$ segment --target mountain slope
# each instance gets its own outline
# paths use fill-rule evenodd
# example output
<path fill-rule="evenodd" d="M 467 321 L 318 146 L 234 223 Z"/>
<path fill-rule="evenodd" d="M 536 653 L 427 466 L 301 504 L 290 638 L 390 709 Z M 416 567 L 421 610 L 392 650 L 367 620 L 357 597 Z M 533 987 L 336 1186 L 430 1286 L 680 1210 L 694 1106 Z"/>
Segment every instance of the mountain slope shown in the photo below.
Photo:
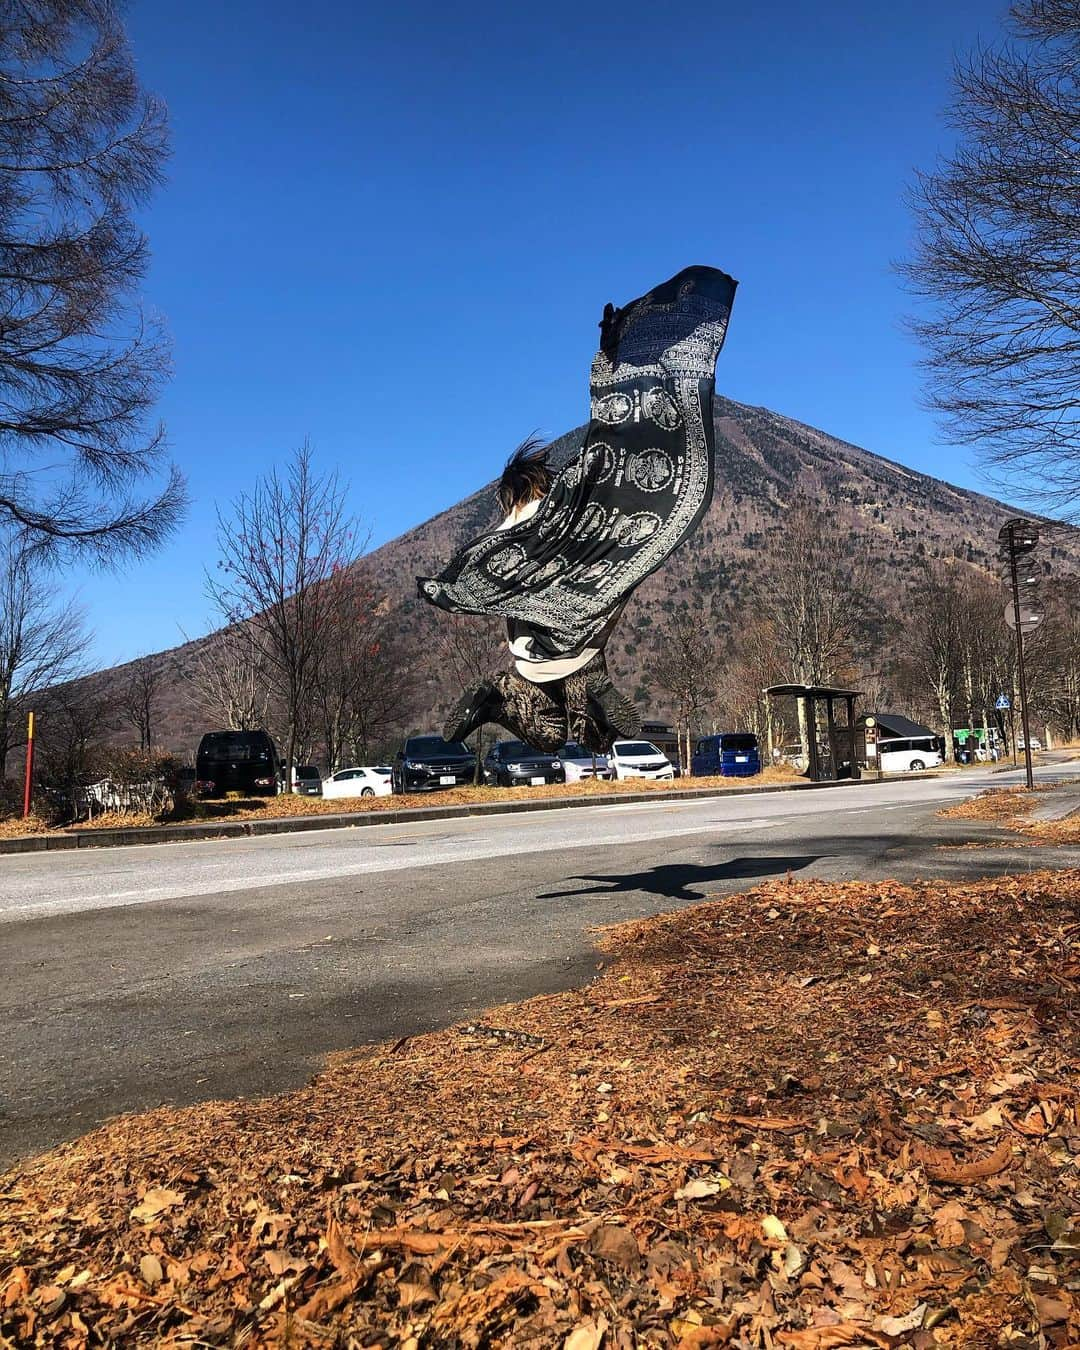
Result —
<path fill-rule="evenodd" d="M 617 677 L 640 698 L 650 696 L 644 676 L 655 640 L 649 636 L 673 610 L 689 604 L 722 640 L 736 633 L 753 591 L 782 549 L 785 518 L 793 503 L 807 499 L 829 510 L 833 527 L 821 547 L 845 552 L 864 542 L 872 557 L 877 586 L 874 598 L 881 633 L 900 616 L 905 588 L 924 559 L 951 558 L 991 568 L 1001 522 L 1020 512 L 994 499 L 926 476 L 767 409 L 746 406 L 716 397 L 716 490 L 712 505 L 696 534 L 636 593 L 608 650 Z M 402 708 L 402 729 L 434 727 L 457 692 L 441 670 L 433 649 L 445 617 L 415 597 L 415 576 L 438 570 L 458 546 L 498 519 L 491 484 L 376 550 L 360 563 L 386 593 L 392 620 L 411 659 L 424 673 L 412 706 Z M 158 654 L 162 675 L 161 709 L 156 740 L 188 756 L 205 726 L 191 696 L 190 680 L 199 642 Z M 1039 560 L 1055 574 L 1080 571 L 1080 531 L 1062 526 L 1049 533 Z M 553 459 L 561 463 L 579 447 L 585 428 L 578 428 L 552 444 Z M 123 687 L 127 666 L 91 677 L 104 689 Z M 668 711 L 660 699 L 650 698 L 649 713 L 662 716 Z M 875 651 L 865 653 L 867 668 L 875 669 Z"/>

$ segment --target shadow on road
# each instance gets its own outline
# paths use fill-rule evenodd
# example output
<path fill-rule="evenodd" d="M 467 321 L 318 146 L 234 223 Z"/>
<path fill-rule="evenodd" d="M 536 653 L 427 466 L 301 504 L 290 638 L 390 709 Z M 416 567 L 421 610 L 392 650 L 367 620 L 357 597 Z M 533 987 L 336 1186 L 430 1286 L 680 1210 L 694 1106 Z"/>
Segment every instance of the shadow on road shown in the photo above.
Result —
<path fill-rule="evenodd" d="M 662 865 L 639 872 L 603 875 L 583 875 L 566 879 L 570 881 L 594 882 L 599 884 L 538 894 L 537 899 L 555 899 L 575 896 L 610 895 L 640 892 L 674 900 L 693 901 L 705 898 L 703 891 L 698 888 L 725 881 L 775 876 L 801 870 L 817 861 L 821 855 L 741 857 L 714 865 L 674 864 Z"/>

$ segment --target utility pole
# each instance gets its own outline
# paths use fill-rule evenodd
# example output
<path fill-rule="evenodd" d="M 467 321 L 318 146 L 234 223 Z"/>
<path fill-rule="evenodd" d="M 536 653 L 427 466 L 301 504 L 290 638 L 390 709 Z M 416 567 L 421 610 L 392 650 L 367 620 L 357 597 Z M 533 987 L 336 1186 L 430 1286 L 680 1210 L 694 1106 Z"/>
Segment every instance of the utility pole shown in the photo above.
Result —
<path fill-rule="evenodd" d="M 1000 556 L 1008 568 L 1007 574 L 1012 594 L 1005 611 L 1005 621 L 1016 632 L 1019 693 L 1021 704 L 1021 719 L 1025 748 L 1026 787 L 1033 790 L 1033 778 L 1028 700 L 1024 654 L 1024 634 L 1034 630 L 1042 621 L 1042 614 L 1034 606 L 1034 595 L 1026 589 L 1025 604 L 1021 604 L 1021 586 L 1028 588 L 1035 584 L 1036 578 L 1033 574 L 1020 577 L 1021 563 L 1025 572 L 1031 571 L 1026 556 L 1033 552 L 1039 541 L 1038 527 L 1034 522 L 1021 518 L 1012 518 L 999 531 Z M 1014 732 L 1014 760 L 1015 756 L 1015 736 Z"/>

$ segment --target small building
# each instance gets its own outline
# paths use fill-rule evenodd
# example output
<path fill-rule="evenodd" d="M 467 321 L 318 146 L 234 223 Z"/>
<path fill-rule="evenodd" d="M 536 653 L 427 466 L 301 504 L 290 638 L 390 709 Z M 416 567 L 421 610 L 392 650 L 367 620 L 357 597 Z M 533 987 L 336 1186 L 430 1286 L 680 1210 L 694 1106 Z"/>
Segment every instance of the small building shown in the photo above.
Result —
<path fill-rule="evenodd" d="M 870 768 L 877 768 L 882 745 L 886 742 L 901 741 L 932 741 L 937 749 L 940 738 L 932 729 L 901 714 L 888 712 L 872 712 L 861 717 L 856 752 L 859 759 Z"/>

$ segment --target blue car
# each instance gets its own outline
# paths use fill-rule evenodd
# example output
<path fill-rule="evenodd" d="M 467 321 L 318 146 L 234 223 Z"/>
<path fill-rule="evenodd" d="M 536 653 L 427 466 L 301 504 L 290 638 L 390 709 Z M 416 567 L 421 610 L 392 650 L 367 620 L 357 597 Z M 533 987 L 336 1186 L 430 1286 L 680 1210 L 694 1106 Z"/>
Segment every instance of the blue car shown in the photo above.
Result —
<path fill-rule="evenodd" d="M 692 776 L 752 776 L 761 772 L 761 764 L 758 742 L 755 735 L 748 733 L 721 733 L 704 737 L 699 740 L 692 756 L 691 769 Z"/>

